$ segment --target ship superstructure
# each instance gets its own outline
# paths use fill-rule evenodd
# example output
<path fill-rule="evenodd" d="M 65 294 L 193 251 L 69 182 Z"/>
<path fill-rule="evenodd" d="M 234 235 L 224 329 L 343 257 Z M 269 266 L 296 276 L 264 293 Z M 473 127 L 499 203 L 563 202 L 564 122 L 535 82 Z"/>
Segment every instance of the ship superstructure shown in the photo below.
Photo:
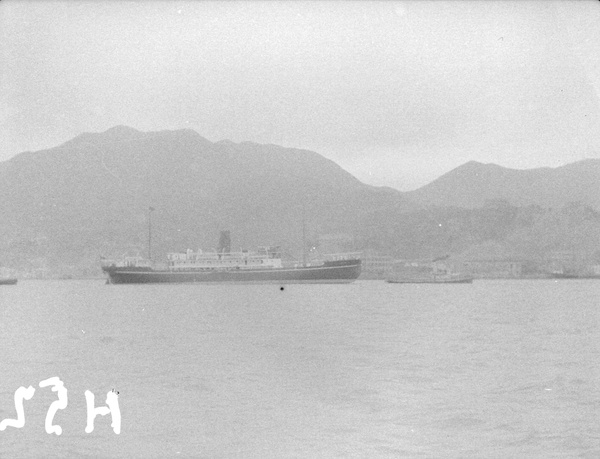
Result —
<path fill-rule="evenodd" d="M 252 252 L 244 250 L 237 252 L 203 252 L 201 249 L 195 252 L 189 248 L 186 252 L 178 253 L 167 253 L 168 268 L 172 271 L 193 270 L 232 269 L 251 269 L 260 268 L 264 269 L 275 268 L 283 268 L 280 247 L 260 247 L 256 252 Z"/>

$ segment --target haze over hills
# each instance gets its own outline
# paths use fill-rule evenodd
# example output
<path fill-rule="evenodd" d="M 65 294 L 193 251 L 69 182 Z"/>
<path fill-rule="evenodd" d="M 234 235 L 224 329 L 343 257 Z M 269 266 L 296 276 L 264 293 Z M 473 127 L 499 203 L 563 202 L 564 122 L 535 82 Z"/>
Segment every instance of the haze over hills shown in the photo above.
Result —
<path fill-rule="evenodd" d="M 302 215 L 304 211 L 309 236 L 347 230 L 355 226 L 362 213 L 382 206 L 403 205 L 400 192 L 391 189 L 371 187 L 362 183 L 334 163 L 313 152 L 245 142 L 238 144 L 227 141 L 212 143 L 190 130 L 143 133 L 127 127 L 119 126 L 98 134 L 83 134 L 51 150 L 23 153 L 0 165 L 0 191 L 4 197 L 0 205 L 1 215 L 11 216 L 0 223 L 2 248 L 11 254 L 24 254 L 28 257 L 72 259 L 77 256 L 96 261 L 99 254 L 114 255 L 129 249 L 145 249 L 147 238 L 147 210 L 153 206 L 154 245 L 157 254 L 192 247 L 210 248 L 216 246 L 220 229 L 230 229 L 234 246 L 281 245 L 297 253 L 302 243 Z"/>
<path fill-rule="evenodd" d="M 538 205 L 545 207 L 561 207 L 570 202 L 581 202 L 600 211 L 600 159 L 587 159 L 556 168 L 541 168 L 525 170 L 508 169 L 494 164 L 484 164 L 473 161 L 467 163 L 445 174 L 433 182 L 404 195 L 409 199 L 422 204 L 471 208 L 481 207 L 487 200 L 502 199 L 515 206 Z"/>
<path fill-rule="evenodd" d="M 577 248 L 581 253 L 593 253 L 600 245 L 600 214 L 584 205 L 598 206 L 599 160 L 590 160 L 555 169 L 512 171 L 498 166 L 467 163 L 423 188 L 409 193 L 366 185 L 331 161 L 311 151 L 245 142 L 211 142 L 191 130 L 143 132 L 119 125 L 102 133 L 85 133 L 57 147 L 39 152 L 25 152 L 0 165 L 0 215 L 0 265 L 26 270 L 45 267 L 62 272 L 97 272 L 100 256 L 115 257 L 130 249 L 146 253 L 148 236 L 148 209 L 152 206 L 153 258 L 161 260 L 167 251 L 216 247 L 220 230 L 231 230 L 233 248 L 278 244 L 293 257 L 301 257 L 303 219 L 309 246 L 318 246 L 322 235 L 346 234 L 353 240 L 345 249 L 376 250 L 400 257 L 434 257 L 444 253 L 478 255 L 493 246 L 498 256 L 508 256 L 513 252 L 539 258 L 553 250 Z M 477 209 L 458 209 L 446 206 L 482 207 Z M 582 201 L 580 205 L 569 205 L 569 201 Z"/>

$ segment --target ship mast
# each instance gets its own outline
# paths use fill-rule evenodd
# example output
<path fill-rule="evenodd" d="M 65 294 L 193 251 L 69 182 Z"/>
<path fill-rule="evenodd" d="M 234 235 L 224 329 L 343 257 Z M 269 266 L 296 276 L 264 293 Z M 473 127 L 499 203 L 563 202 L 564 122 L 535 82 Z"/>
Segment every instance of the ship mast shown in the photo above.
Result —
<path fill-rule="evenodd" d="M 151 218 L 151 212 L 155 210 L 153 207 L 149 207 L 148 210 L 148 258 L 150 262 L 152 260 L 151 253 L 151 239 L 152 235 Z"/>
<path fill-rule="evenodd" d="M 302 209 L 302 223 L 303 243 L 302 247 L 303 259 L 303 266 L 306 266 L 306 232 L 305 211 L 305 206 L 303 202 Z"/>

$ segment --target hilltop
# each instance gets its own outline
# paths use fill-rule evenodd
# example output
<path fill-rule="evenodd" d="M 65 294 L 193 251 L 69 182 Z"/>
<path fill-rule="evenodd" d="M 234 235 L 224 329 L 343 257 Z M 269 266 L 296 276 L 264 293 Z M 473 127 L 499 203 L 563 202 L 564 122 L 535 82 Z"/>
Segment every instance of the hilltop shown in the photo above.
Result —
<path fill-rule="evenodd" d="M 231 230 L 233 248 L 278 245 L 292 258 L 301 258 L 304 220 L 308 246 L 323 249 L 372 250 L 403 258 L 435 257 L 450 254 L 469 258 L 494 257 L 498 258 L 517 257 L 543 260 L 556 251 L 571 251 L 592 259 L 600 246 L 599 182 L 600 160 L 588 160 L 561 167 L 516 171 L 491 164 L 467 163 L 414 192 L 402 193 L 390 188 L 368 186 L 317 152 L 249 142 L 210 141 L 191 130 L 143 132 L 122 125 L 100 133 L 84 133 L 57 147 L 36 152 L 26 152 L 0 164 L 0 215 L 0 265 L 27 271 L 44 268 L 54 273 L 98 273 L 99 256 L 116 257 L 127 251 L 147 252 L 149 206 L 155 209 L 152 216 L 154 258 L 162 259 L 167 251 L 216 247 L 220 230 Z M 330 248 L 323 241 L 346 241 Z"/>
<path fill-rule="evenodd" d="M 543 168 L 520 170 L 506 168 L 493 164 L 487 164 L 471 161 L 449 172 L 427 185 L 406 194 L 406 198 L 424 205 L 451 206 L 470 208 L 482 207 L 488 200 L 504 200 L 515 206 L 537 205 L 545 207 L 561 207 L 571 202 L 581 202 L 600 211 L 600 159 L 587 159 L 555 168 Z"/>

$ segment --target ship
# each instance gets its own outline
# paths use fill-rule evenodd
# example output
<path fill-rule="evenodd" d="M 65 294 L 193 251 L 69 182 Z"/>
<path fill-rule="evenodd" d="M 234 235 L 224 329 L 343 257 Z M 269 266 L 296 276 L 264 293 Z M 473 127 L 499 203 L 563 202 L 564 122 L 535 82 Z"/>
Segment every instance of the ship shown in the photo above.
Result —
<path fill-rule="evenodd" d="M 568 271 L 564 271 L 560 270 L 562 271 L 556 271 L 550 272 L 550 277 L 554 279 L 576 279 L 581 277 L 581 276 L 574 272 Z"/>
<path fill-rule="evenodd" d="M 0 278 L 0 285 L 13 285 L 17 284 L 17 278 Z"/>
<path fill-rule="evenodd" d="M 393 267 L 386 278 L 386 283 L 422 283 L 445 284 L 459 284 L 472 283 L 474 277 L 460 273 L 453 272 L 447 268 L 442 268 L 431 263 L 397 262 Z"/>
<path fill-rule="evenodd" d="M 275 283 L 280 284 L 303 283 L 351 283 L 357 279 L 361 271 L 361 260 L 359 254 L 355 253 L 327 255 L 323 261 L 315 263 L 300 263 L 284 265 L 280 247 L 276 246 L 260 247 L 255 251 L 242 250 L 231 253 L 229 245 L 229 232 L 221 232 L 221 238 L 218 249 L 212 252 L 194 251 L 189 249 L 185 252 L 168 253 L 166 264 L 154 266 L 150 258 L 144 258 L 138 255 L 124 257 L 119 261 L 102 260 L 102 269 L 108 276 L 107 283 L 116 284 L 168 283 Z"/>
<path fill-rule="evenodd" d="M 15 276 L 15 271 L 11 269 L 4 267 L 0 267 L 0 285 L 13 285 L 17 284 L 17 279 Z"/>
<path fill-rule="evenodd" d="M 549 277 L 553 279 L 600 279 L 600 273 L 593 271 L 582 271 L 578 272 L 574 270 L 565 270 L 561 269 L 549 272 Z"/>
<path fill-rule="evenodd" d="M 458 284 L 473 283 L 473 277 L 459 274 L 448 274 L 446 275 L 434 275 L 418 277 L 396 276 L 387 278 L 386 283 L 423 283 L 446 284 Z"/>

